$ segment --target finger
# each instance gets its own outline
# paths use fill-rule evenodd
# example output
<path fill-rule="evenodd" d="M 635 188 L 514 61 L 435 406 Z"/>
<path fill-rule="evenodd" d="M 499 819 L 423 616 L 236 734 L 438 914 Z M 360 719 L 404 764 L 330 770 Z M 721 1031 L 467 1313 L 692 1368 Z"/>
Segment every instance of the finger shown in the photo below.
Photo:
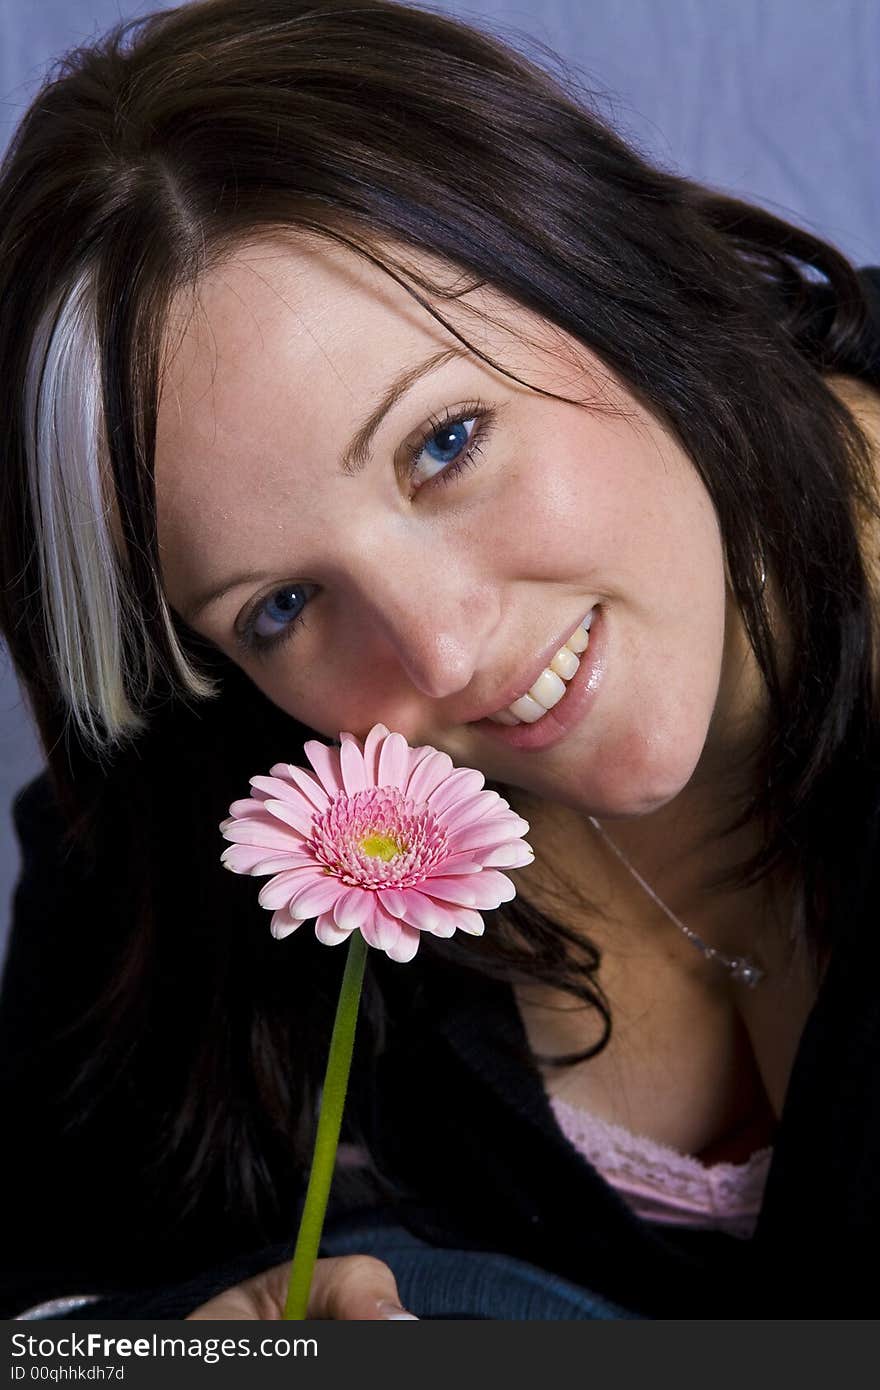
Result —
<path fill-rule="evenodd" d="M 316 1263 L 308 1306 L 308 1317 L 319 1319 L 352 1320 L 382 1320 L 411 1319 L 415 1316 L 402 1307 L 395 1277 L 391 1269 L 382 1261 L 369 1254 L 323 1258 Z"/>
<path fill-rule="evenodd" d="M 289 1261 L 262 1272 L 238 1285 L 223 1291 L 188 1315 L 188 1320 L 282 1320 L 291 1266 Z"/>
<path fill-rule="evenodd" d="M 369 1255 L 319 1258 L 314 1269 L 307 1314 L 309 1318 L 343 1320 L 388 1320 L 415 1319 L 413 1315 L 401 1306 L 395 1276 L 385 1263 Z M 281 1320 L 283 1316 L 292 1265 L 287 1261 L 224 1291 L 188 1315 L 187 1320 Z"/>
<path fill-rule="evenodd" d="M 241 1286 L 226 1290 L 199 1307 L 187 1316 L 186 1320 L 224 1321 L 229 1320 L 259 1320 L 270 1315 L 259 1312 L 257 1303 L 245 1288 Z M 281 1316 L 275 1312 L 274 1317 Z"/>

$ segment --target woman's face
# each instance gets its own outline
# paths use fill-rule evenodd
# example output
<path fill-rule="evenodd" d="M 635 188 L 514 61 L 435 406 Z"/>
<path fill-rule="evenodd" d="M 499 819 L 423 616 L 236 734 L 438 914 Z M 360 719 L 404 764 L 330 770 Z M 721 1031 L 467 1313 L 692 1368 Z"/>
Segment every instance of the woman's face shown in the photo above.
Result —
<path fill-rule="evenodd" d="M 745 694 L 743 629 L 727 594 L 721 538 L 713 506 L 690 461 L 675 440 L 577 341 L 489 289 L 471 290 L 436 307 L 474 345 L 526 383 L 522 386 L 472 355 L 382 270 L 341 247 L 279 240 L 249 246 L 202 281 L 196 314 L 181 302 L 172 321 L 174 346 L 159 411 L 156 472 L 163 574 L 172 608 L 238 664 L 273 703 L 322 735 L 365 734 L 375 722 L 447 751 L 458 764 L 478 766 L 489 778 L 597 816 L 642 815 L 672 800 L 700 770 L 722 767 Z M 482 716 L 521 695 L 594 607 L 591 642 L 557 712 L 530 726 L 525 747 Z M 346 465 L 353 441 L 395 379 L 444 357 L 411 382 L 377 424 L 359 468 Z M 267 647 L 243 651 L 236 641 L 249 622 Z M 196 611 L 196 599 L 232 580 L 232 589 Z M 541 395 L 532 386 L 584 401 L 581 407 Z M 409 263 L 437 271 L 439 263 L 412 252 Z"/>

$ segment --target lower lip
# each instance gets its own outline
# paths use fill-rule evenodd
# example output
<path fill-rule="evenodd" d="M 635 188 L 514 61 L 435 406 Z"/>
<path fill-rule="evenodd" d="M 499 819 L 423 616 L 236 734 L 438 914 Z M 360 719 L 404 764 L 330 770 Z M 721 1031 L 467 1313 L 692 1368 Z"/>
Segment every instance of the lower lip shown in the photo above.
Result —
<path fill-rule="evenodd" d="M 589 710 L 597 697 L 605 674 L 608 644 L 604 608 L 597 605 L 593 611 L 589 647 L 581 654 L 579 668 L 566 686 L 566 692 L 554 708 L 533 723 L 522 723 L 512 726 L 497 723 L 486 718 L 474 722 L 473 728 L 510 747 L 527 750 L 532 750 L 549 747 L 562 740 Z"/>

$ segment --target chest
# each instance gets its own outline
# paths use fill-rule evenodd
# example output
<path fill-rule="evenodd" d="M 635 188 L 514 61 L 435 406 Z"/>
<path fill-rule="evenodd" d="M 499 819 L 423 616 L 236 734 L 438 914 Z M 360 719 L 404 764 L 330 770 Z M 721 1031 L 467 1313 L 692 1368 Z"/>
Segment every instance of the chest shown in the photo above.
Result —
<path fill-rule="evenodd" d="M 708 1163 L 744 1161 L 755 1149 L 772 1143 L 804 1025 L 815 1000 L 817 985 L 805 963 L 768 960 L 768 975 L 754 991 L 731 985 L 721 971 L 678 950 L 604 961 L 600 976 L 612 1011 L 612 1038 L 600 1055 L 566 1068 L 542 1062 L 540 1069 L 547 1092 L 605 1119 Z M 516 987 L 517 1004 L 532 1048 L 545 1055 L 582 1050 L 598 1042 L 602 1022 L 594 1011 L 581 1008 L 573 996 L 538 986 Z"/>

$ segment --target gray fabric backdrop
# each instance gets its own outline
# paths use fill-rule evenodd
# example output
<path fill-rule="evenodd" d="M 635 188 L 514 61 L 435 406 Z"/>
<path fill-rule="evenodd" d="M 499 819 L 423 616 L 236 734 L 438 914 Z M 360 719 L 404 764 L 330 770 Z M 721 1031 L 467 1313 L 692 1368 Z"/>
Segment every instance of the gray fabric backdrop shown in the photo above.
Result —
<path fill-rule="evenodd" d="M 427 6 L 491 28 L 539 59 L 544 45 L 583 75 L 600 111 L 625 135 L 667 167 L 757 201 L 828 238 L 860 264 L 880 262 L 880 181 L 877 146 L 880 129 L 880 0 L 600 0 L 484 0 L 466 5 L 443 3 Z M 169 5 L 121 0 L 0 0 L 0 148 L 5 146 L 52 60 L 70 47 L 102 33 L 120 18 L 134 18 Z M 4 647 L 0 647 L 0 951 L 20 862 L 8 809 L 16 790 L 40 771 L 43 760 Z"/>

